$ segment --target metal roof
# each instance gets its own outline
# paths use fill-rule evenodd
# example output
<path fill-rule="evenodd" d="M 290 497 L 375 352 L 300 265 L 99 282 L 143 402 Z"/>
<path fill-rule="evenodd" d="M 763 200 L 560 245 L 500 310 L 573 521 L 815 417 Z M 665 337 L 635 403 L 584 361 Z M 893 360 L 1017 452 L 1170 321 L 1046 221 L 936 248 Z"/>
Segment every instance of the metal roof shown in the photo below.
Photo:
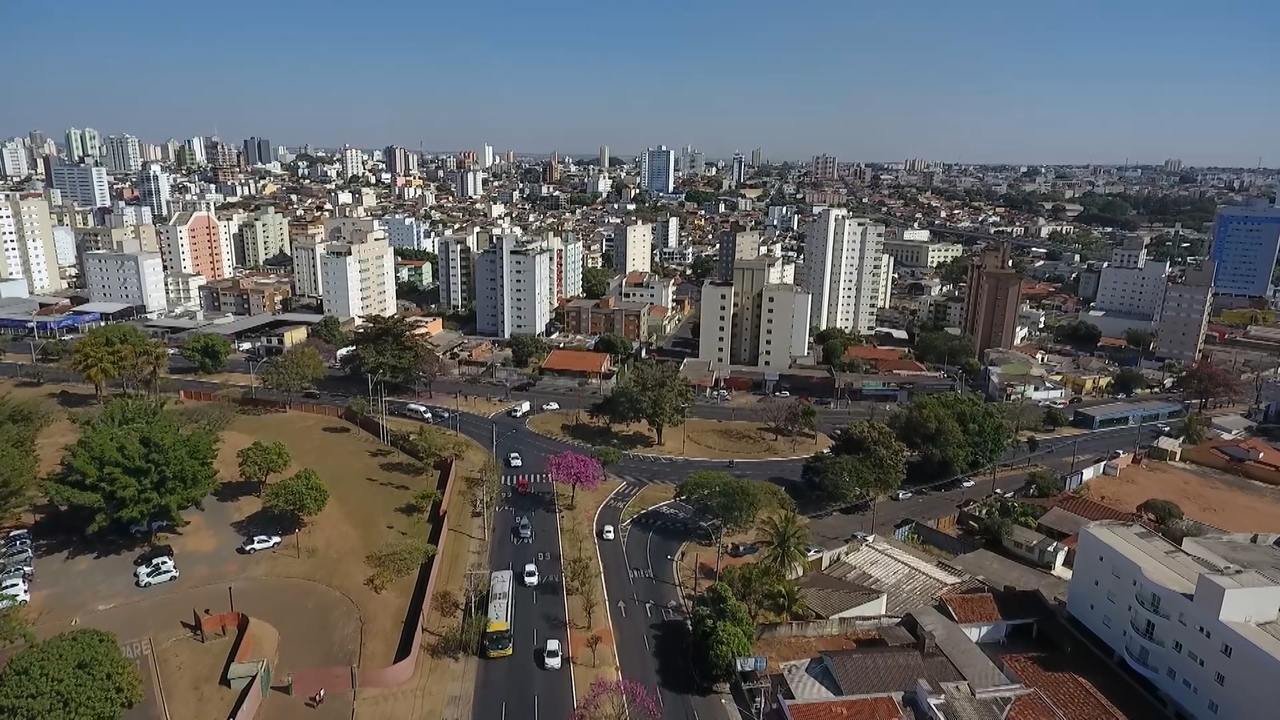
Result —
<path fill-rule="evenodd" d="M 1076 409 L 1076 414 L 1081 414 L 1099 419 L 1108 419 L 1129 416 L 1140 413 L 1147 414 L 1177 411 L 1184 409 L 1180 402 L 1153 400 L 1151 401 L 1125 402 L 1113 403 Z"/>

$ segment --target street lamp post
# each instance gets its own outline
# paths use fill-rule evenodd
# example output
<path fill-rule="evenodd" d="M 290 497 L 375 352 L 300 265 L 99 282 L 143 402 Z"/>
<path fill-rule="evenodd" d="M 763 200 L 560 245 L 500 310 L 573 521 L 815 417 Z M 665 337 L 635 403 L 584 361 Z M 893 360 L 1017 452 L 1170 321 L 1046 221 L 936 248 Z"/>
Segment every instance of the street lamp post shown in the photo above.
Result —
<path fill-rule="evenodd" d="M 252 360 L 247 361 L 250 370 L 251 384 L 251 397 L 256 398 L 256 390 L 255 373 L 257 368 L 268 359 L 264 357 L 256 362 Z"/>

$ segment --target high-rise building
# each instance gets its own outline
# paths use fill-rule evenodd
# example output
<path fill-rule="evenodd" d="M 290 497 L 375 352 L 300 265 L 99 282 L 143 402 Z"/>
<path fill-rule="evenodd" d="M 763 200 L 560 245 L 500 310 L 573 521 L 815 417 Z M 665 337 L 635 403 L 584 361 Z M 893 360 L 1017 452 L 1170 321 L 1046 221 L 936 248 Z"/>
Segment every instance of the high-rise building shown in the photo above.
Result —
<path fill-rule="evenodd" d="M 811 163 L 810 175 L 813 179 L 820 180 L 834 180 L 838 179 L 838 161 L 836 156 L 823 154 L 814 156 Z"/>
<path fill-rule="evenodd" d="M 1021 278 L 1011 266 L 1009 243 L 1001 242 L 995 247 L 985 248 L 982 253 L 972 258 L 968 276 L 964 324 L 964 332 L 972 338 L 978 356 L 990 348 L 1010 348 L 1015 344 L 1018 310 L 1021 300 Z"/>
<path fill-rule="evenodd" d="M 287 217 L 277 212 L 274 207 L 268 206 L 247 217 L 240 225 L 240 232 L 244 252 L 242 262 L 245 267 L 256 268 L 265 266 L 266 261 L 281 253 L 291 254 L 289 223 Z"/>
<path fill-rule="evenodd" d="M 1280 207 L 1270 207 L 1260 202 L 1245 206 L 1223 206 L 1218 208 L 1211 232 L 1212 238 L 1209 256 L 1216 263 L 1215 292 L 1219 295 L 1251 297 L 1263 297 L 1269 294 L 1273 272 L 1280 247 Z"/>
<path fill-rule="evenodd" d="M 394 250 L 387 244 L 384 231 L 376 230 L 354 243 L 330 243 L 321 259 L 324 311 L 341 319 L 356 318 L 368 315 L 390 316 L 396 314 L 396 290 Z"/>
<path fill-rule="evenodd" d="M 384 150 L 384 159 L 387 169 L 393 176 L 402 177 L 410 175 L 412 169 L 417 169 L 411 167 L 410 152 L 404 147 L 393 145 L 389 145 Z"/>
<path fill-rule="evenodd" d="M 169 217 L 171 195 L 169 174 L 157 163 L 149 163 L 138 179 L 141 201 L 151 208 L 153 217 L 159 219 L 163 219 Z"/>
<path fill-rule="evenodd" d="M 803 285 L 812 297 L 811 322 L 818 328 L 836 327 L 853 333 L 868 334 L 874 330 L 877 310 L 883 306 L 891 280 L 889 276 L 891 259 L 883 251 L 884 226 L 865 218 L 850 217 L 844 208 L 829 208 L 822 211 L 805 229 L 804 263 L 805 275 Z"/>
<path fill-rule="evenodd" d="M 675 168 L 675 159 L 674 152 L 660 144 L 657 148 L 649 148 L 641 156 L 640 182 L 642 187 L 652 193 L 669 194 L 674 190 Z"/>
<path fill-rule="evenodd" d="M 157 225 L 157 233 L 166 273 L 199 274 L 209 281 L 218 280 L 232 275 L 234 265 L 232 239 L 224 234 L 216 216 L 209 211 L 179 212 L 166 223 Z"/>
<path fill-rule="evenodd" d="M 1157 358 L 1174 360 L 1186 365 L 1191 365 L 1199 359 L 1211 309 L 1214 290 L 1213 280 L 1215 271 L 1212 260 L 1205 260 L 1200 266 L 1186 269 L 1181 282 L 1168 282 L 1156 329 L 1156 337 L 1153 351 Z"/>
<path fill-rule="evenodd" d="M 609 167 L 610 153 L 608 145 L 601 145 L 599 148 L 599 164 L 602 172 L 607 173 Z"/>
<path fill-rule="evenodd" d="M 492 146 L 488 144 L 484 144 L 478 156 L 478 161 L 482 169 L 489 169 L 494 163 L 494 150 Z"/>
<path fill-rule="evenodd" d="M 268 138 L 251 137 L 243 140 L 243 160 L 245 165 L 250 167 L 269 164 L 275 160 L 273 146 Z"/>
<path fill-rule="evenodd" d="M 105 147 L 106 165 L 112 172 L 124 174 L 137 174 L 141 168 L 142 158 L 138 139 L 132 135 L 124 134 L 122 135 L 111 135 L 106 140 Z"/>
<path fill-rule="evenodd" d="M 746 173 L 746 162 L 744 156 L 739 152 L 735 152 L 732 158 L 730 170 L 730 182 L 735 187 L 742 185 L 745 181 Z"/>
<path fill-rule="evenodd" d="M 652 260 L 654 233 L 652 223 L 633 222 L 623 225 L 621 236 L 615 239 L 614 248 L 614 265 L 613 269 L 615 273 L 648 272 L 652 269 Z"/>
<path fill-rule="evenodd" d="M 686 172 L 686 174 L 696 177 L 702 176 L 705 171 L 705 167 L 704 152 L 694 150 L 689 154 L 689 167 Z"/>
<path fill-rule="evenodd" d="M 700 328 L 698 359 L 710 361 L 714 367 L 727 367 L 731 364 L 732 324 L 734 308 L 734 287 L 732 281 L 709 279 L 703 283 L 699 308 Z"/>
<path fill-rule="evenodd" d="M 364 174 L 364 167 L 363 154 L 359 149 L 345 146 L 342 151 L 342 163 L 344 180 L 353 176 Z"/>
<path fill-rule="evenodd" d="M 143 308 L 144 312 L 149 315 L 163 312 L 167 306 L 163 263 L 160 254 L 155 252 L 122 252 L 92 251 L 84 254 L 82 260 L 85 285 L 91 302 L 115 302 Z"/>
<path fill-rule="evenodd" d="M 102 139 L 99 133 L 94 128 L 85 127 L 82 134 L 84 154 L 87 158 L 95 159 L 103 155 Z"/>
<path fill-rule="evenodd" d="M 166 140 L 163 147 L 162 160 L 169 163 L 177 163 L 179 159 L 179 152 L 180 146 L 176 139 L 171 137 Z"/>
<path fill-rule="evenodd" d="M 484 196 L 484 175 L 483 171 L 474 169 L 458 171 L 456 176 L 455 193 L 459 198 L 478 198 Z"/>
<path fill-rule="evenodd" d="M 761 236 L 759 232 L 747 230 L 743 225 L 735 223 L 731 227 L 720 232 L 718 238 L 718 278 L 725 280 L 732 280 L 734 264 L 740 260 L 750 260 L 760 256 L 760 248 Z"/>
<path fill-rule="evenodd" d="M 560 235 L 547 234 L 543 241 L 553 254 L 553 266 L 556 284 L 553 303 L 557 303 L 563 299 L 582 296 L 583 244 L 572 232 Z"/>
<path fill-rule="evenodd" d="M 27 150 L 24 141 L 20 138 L 15 138 L 0 144 L 0 172 L 6 179 L 22 179 L 31 174 Z"/>
<path fill-rule="evenodd" d="M 781 284 L 783 280 L 783 264 L 781 258 L 774 256 L 761 256 L 757 258 L 735 262 L 732 269 L 733 297 L 733 312 L 730 324 L 730 361 L 736 365 L 754 365 L 759 358 L 763 309 L 763 291 L 766 286 Z"/>
<path fill-rule="evenodd" d="M 544 174 L 543 178 L 544 182 L 552 184 L 560 182 L 561 170 L 558 152 L 553 152 L 544 170 Z"/>
<path fill-rule="evenodd" d="M 1270 532 L 1212 533 L 1171 542 L 1144 523 L 1106 520 L 1085 524 L 1078 532 L 1072 574 L 1067 591 L 1066 612 L 1148 685 L 1153 687 L 1176 715 L 1194 720 L 1217 720 L 1269 717 L 1280 704 L 1280 640 L 1275 635 L 1280 613 L 1280 536 Z"/>
<path fill-rule="evenodd" d="M 320 260 L 327 247 L 324 221 L 317 219 L 290 222 L 289 227 L 289 237 L 294 270 L 294 295 L 317 298 L 322 297 L 323 283 Z"/>
<path fill-rule="evenodd" d="M 679 244 L 680 239 L 679 220 L 679 215 L 671 215 L 660 219 L 654 223 L 654 238 L 653 243 L 655 248 L 675 249 Z"/>
<path fill-rule="evenodd" d="M 43 294 L 63 289 L 65 285 L 58 274 L 56 242 L 53 235 L 49 204 L 42 192 L 0 192 L 0 281 L 25 279 L 28 294 Z"/>
<path fill-rule="evenodd" d="M 207 157 L 205 139 L 199 136 L 184 141 L 184 147 L 188 164 L 195 166 L 202 166 L 207 164 Z"/>
<path fill-rule="evenodd" d="M 553 252 L 543 244 L 524 242 L 519 235 L 505 234 L 495 237 L 490 247 L 479 255 L 475 263 L 476 293 L 476 331 L 481 335 L 509 338 L 513 335 L 544 335 L 551 321 L 555 300 L 555 268 Z"/>
<path fill-rule="evenodd" d="M 420 251 L 437 252 L 437 239 L 431 231 L 429 221 L 417 217 L 405 215 L 396 215 L 383 218 L 383 224 L 388 234 L 389 244 L 394 248 L 402 248 Z"/>
<path fill-rule="evenodd" d="M 52 186 L 62 193 L 64 201 L 71 200 L 77 207 L 92 208 L 106 208 L 111 206 L 107 170 L 101 166 L 82 164 L 55 164 L 52 169 Z"/>
<path fill-rule="evenodd" d="M 1100 271 L 1099 283 L 1093 308 L 1147 323 L 1157 320 L 1165 294 L 1169 269 L 1169 262 L 1151 260 L 1147 256 L 1145 239 L 1135 234 L 1123 239 L 1121 246 L 1113 250 L 1111 263 Z"/>
<path fill-rule="evenodd" d="M 751 166 L 757 168 L 761 167 L 763 164 L 762 148 L 757 147 L 751 151 Z"/>
<path fill-rule="evenodd" d="M 438 281 L 440 289 L 440 300 L 442 305 L 455 312 L 464 310 L 475 301 L 475 236 L 473 232 L 468 234 L 448 235 L 441 238 L 438 244 Z"/>
<path fill-rule="evenodd" d="M 85 158 L 84 137 L 83 132 L 77 128 L 71 127 L 66 132 L 65 136 L 68 160 L 73 163 L 78 163 Z"/>
<path fill-rule="evenodd" d="M 764 287 L 761 294 L 761 313 L 759 325 L 758 354 L 755 364 L 760 367 L 779 371 L 788 369 L 793 361 L 809 356 L 810 316 L 812 302 L 810 293 L 793 284 L 771 284 Z"/>

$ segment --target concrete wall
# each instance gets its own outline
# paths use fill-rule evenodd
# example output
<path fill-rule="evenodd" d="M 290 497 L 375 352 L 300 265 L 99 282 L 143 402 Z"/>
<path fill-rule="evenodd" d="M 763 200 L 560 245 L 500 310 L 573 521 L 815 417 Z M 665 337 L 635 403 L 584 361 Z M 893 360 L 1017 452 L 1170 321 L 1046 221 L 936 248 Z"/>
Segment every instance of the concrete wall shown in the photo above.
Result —
<path fill-rule="evenodd" d="M 761 639 L 797 637 L 824 637 L 849 633 L 871 631 L 879 628 L 898 624 L 899 619 L 892 617 L 879 617 L 877 618 L 837 618 L 800 622 L 786 622 L 757 626 L 757 637 Z"/>

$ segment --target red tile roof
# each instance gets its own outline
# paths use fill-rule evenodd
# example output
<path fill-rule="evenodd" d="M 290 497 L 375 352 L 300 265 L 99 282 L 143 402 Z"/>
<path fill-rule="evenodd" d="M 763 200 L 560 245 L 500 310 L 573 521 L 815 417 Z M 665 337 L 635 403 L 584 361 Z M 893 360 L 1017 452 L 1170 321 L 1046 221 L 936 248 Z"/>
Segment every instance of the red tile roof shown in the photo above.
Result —
<path fill-rule="evenodd" d="M 541 368 L 545 370 L 568 372 L 599 373 L 604 373 L 608 367 L 609 354 L 588 351 L 557 349 L 551 352 L 542 363 Z"/>
<path fill-rule="evenodd" d="M 904 372 L 908 373 L 919 372 L 927 372 L 927 367 L 917 361 L 904 358 L 877 361 L 874 363 L 877 370 L 881 372 Z"/>
<path fill-rule="evenodd" d="M 1006 714 L 1005 720 L 1062 720 L 1063 716 L 1056 712 L 1051 704 L 1037 692 L 1034 692 L 1017 697 Z"/>
<path fill-rule="evenodd" d="M 944 595 L 940 599 L 958 624 L 994 623 L 1001 620 L 1000 612 L 991 593 L 974 593 L 972 594 L 952 594 Z"/>
<path fill-rule="evenodd" d="M 1043 654 L 1011 654 L 1000 657 L 1003 664 L 1024 684 L 1036 690 L 1064 717 L 1073 720 L 1128 720 L 1126 716 L 1099 692 L 1093 684 L 1083 677 L 1059 665 L 1050 656 Z"/>
<path fill-rule="evenodd" d="M 844 699 L 807 701 L 793 700 L 784 701 L 787 713 L 791 720 L 902 720 L 905 716 L 904 711 L 895 698 L 888 696 L 875 696 Z"/>
<path fill-rule="evenodd" d="M 848 360 L 858 359 L 871 362 L 891 360 L 896 360 L 904 357 L 905 352 L 897 348 L 883 348 L 872 345 L 855 345 L 847 348 L 843 355 L 843 359 Z"/>
<path fill-rule="evenodd" d="M 1054 506 L 1090 521 L 1113 520 L 1131 521 L 1137 518 L 1135 514 L 1109 506 L 1085 497 L 1065 496 Z"/>

